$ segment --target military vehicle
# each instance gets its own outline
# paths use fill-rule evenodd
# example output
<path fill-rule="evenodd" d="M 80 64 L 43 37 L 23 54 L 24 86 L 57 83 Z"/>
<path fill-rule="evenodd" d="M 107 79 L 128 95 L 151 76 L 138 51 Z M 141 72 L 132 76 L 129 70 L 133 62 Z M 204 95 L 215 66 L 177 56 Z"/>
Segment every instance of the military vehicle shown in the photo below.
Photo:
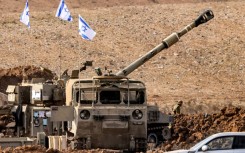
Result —
<path fill-rule="evenodd" d="M 65 102 L 65 98 L 64 94 L 65 92 L 64 87 L 59 81 L 55 82 L 51 80 L 46 80 L 43 78 L 34 78 L 31 80 L 23 80 L 21 84 L 17 85 L 9 85 L 6 91 L 8 95 L 8 103 L 13 105 L 11 112 L 15 115 L 15 131 L 12 131 L 17 133 L 17 136 L 32 136 L 30 137 L 37 136 L 37 132 L 44 132 L 48 135 L 52 135 L 55 132 L 54 129 L 60 129 L 62 123 L 58 122 L 51 122 L 50 118 L 51 114 L 50 106 L 62 106 Z"/>
<path fill-rule="evenodd" d="M 100 148 L 123 149 L 127 149 L 131 151 L 146 151 L 147 140 L 156 142 L 160 139 L 168 139 L 170 136 L 169 124 L 173 121 L 171 116 L 160 112 L 157 106 L 147 106 L 146 89 L 145 84 L 141 81 L 130 79 L 126 76 L 164 49 L 169 47 L 178 42 L 180 38 L 192 29 L 208 21 L 214 17 L 212 10 L 207 10 L 202 14 L 193 22 L 179 32 L 172 34 L 163 40 L 162 43 L 157 46 L 146 54 L 135 61 L 125 68 L 114 75 L 110 73 L 103 76 L 100 68 L 96 69 L 97 75 L 89 79 L 80 79 L 78 75 L 67 81 L 66 86 L 66 106 L 71 106 L 74 110 L 74 118 L 70 120 L 68 126 L 69 132 L 73 133 L 75 141 L 72 142 L 73 148 Z M 65 111 L 61 110 L 56 116 L 60 116 Z M 58 112 L 59 107 L 55 107 L 54 110 Z M 83 64 L 86 65 L 91 65 L 91 62 Z"/>
<path fill-rule="evenodd" d="M 169 126 L 173 121 L 173 116 L 161 112 L 157 106 L 147 104 L 146 89 L 145 84 L 140 81 L 128 78 L 127 76 L 136 69 L 161 51 L 175 44 L 184 35 L 189 31 L 203 23 L 207 22 L 214 17 L 212 10 L 205 10 L 195 21 L 188 25 L 179 32 L 175 32 L 163 40 L 160 44 L 140 58 L 138 59 L 122 70 L 115 74 L 110 73 L 103 75 L 100 68 L 96 69 L 97 76 L 88 79 L 80 78 L 80 71 L 86 70 L 86 66 L 91 66 L 93 62 L 87 61 L 81 69 L 72 71 L 71 77 L 64 73 L 63 80 L 59 80 L 54 82 L 50 81 L 42 81 L 34 80 L 29 83 L 23 83 L 17 86 L 9 86 L 7 90 L 9 101 L 17 102 L 16 119 L 16 126 L 24 129 L 25 136 L 34 136 L 40 132 L 44 132 L 48 135 L 61 135 L 65 130 L 68 136 L 73 138 L 71 142 L 72 149 L 80 149 L 101 148 L 126 150 L 131 151 L 146 151 L 147 147 L 147 142 L 152 142 L 156 144 L 160 141 L 163 141 L 171 137 Z"/>

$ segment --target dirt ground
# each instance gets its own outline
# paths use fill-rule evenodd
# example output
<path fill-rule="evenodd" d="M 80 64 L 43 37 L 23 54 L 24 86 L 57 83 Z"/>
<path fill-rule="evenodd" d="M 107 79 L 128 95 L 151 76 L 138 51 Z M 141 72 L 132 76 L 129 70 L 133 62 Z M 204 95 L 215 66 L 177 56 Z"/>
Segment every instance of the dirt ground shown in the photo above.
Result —
<path fill-rule="evenodd" d="M 95 75 L 93 68 L 98 67 L 104 68 L 106 66 L 115 73 L 135 60 L 160 43 L 166 37 L 172 33 L 180 30 L 185 26 L 190 23 L 205 9 L 212 9 L 216 17 L 208 23 L 192 30 L 186 35 L 175 45 L 159 54 L 129 75 L 130 78 L 139 79 L 145 82 L 148 90 L 148 99 L 151 103 L 155 102 L 166 111 L 171 111 L 172 104 L 177 100 L 184 100 L 183 110 L 186 112 L 194 113 L 199 112 L 208 112 L 217 110 L 224 105 L 244 106 L 245 96 L 244 83 L 245 55 L 244 30 L 245 22 L 244 1 L 218 1 L 184 0 L 180 1 L 158 0 L 154 1 L 146 0 L 137 1 L 129 0 L 124 1 L 116 0 L 87 1 L 69 0 L 66 3 L 74 19 L 72 23 L 62 21 L 55 17 L 55 12 L 59 1 L 44 1 L 40 2 L 35 0 L 29 2 L 30 12 L 30 19 L 31 29 L 28 30 L 25 25 L 19 22 L 19 17 L 24 7 L 24 0 L 20 1 L 2 1 L 0 3 L 2 14 L 0 21 L 0 31 L 1 35 L 0 40 L 0 68 L 6 69 L 26 65 L 32 65 L 45 67 L 58 74 L 62 73 L 65 69 L 69 69 L 69 73 L 74 69 L 78 67 L 79 63 L 88 60 L 94 60 L 94 66 L 82 74 L 82 77 L 90 77 Z M 77 18 L 79 13 L 84 18 L 97 33 L 93 41 L 86 41 L 81 38 L 77 32 L 78 26 Z M 59 55 L 61 51 L 61 60 L 59 60 Z"/>
<path fill-rule="evenodd" d="M 245 1 L 241 0 L 126 0 L 82 0 L 65 0 L 74 20 L 70 23 L 60 20 L 54 16 L 60 0 L 49 1 L 45 0 L 41 1 L 35 0 L 29 1 L 31 30 L 18 21 L 24 8 L 25 0 L 0 0 L 0 82 L 0 92 L 5 92 L 7 83 L 18 83 L 12 78 L 20 74 L 4 73 L 9 69 L 20 68 L 20 66 L 32 66 L 47 68 L 58 75 L 68 68 L 70 72 L 78 67 L 80 63 L 89 60 L 93 60 L 93 67 L 86 70 L 81 76 L 87 78 L 95 75 L 94 68 L 100 67 L 104 70 L 105 65 L 115 73 L 146 53 L 173 32 L 177 32 L 193 21 L 203 11 L 207 9 L 213 10 L 215 18 L 208 23 L 197 27 L 181 38 L 179 42 L 170 48 L 162 52 L 129 75 L 129 77 L 143 81 L 147 85 L 148 99 L 149 103 L 157 103 L 163 111 L 170 112 L 176 100 L 184 100 L 182 112 L 186 114 L 211 113 L 219 112 L 221 108 L 233 106 L 244 108 L 245 104 L 245 22 Z M 78 18 L 79 14 L 87 21 L 93 30 L 98 32 L 92 42 L 84 40 L 78 35 Z"/>

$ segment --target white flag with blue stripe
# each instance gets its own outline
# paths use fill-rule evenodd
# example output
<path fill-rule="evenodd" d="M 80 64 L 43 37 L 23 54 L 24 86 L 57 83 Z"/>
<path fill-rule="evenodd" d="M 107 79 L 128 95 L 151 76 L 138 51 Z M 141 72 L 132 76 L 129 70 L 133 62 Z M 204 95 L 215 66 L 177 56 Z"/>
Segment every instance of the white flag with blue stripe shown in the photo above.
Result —
<path fill-rule="evenodd" d="M 64 0 L 61 0 L 58 8 L 56 13 L 56 17 L 58 17 L 63 20 L 69 21 L 73 21 L 73 19 L 71 15 L 69 10 L 68 9 L 67 5 L 66 5 Z"/>
<path fill-rule="evenodd" d="M 97 33 L 90 28 L 90 27 L 80 15 L 79 16 L 79 33 L 82 37 L 82 38 L 86 40 L 90 40 L 91 41 L 94 37 L 96 34 Z"/>
<path fill-rule="evenodd" d="M 27 28 L 30 28 L 29 13 L 29 9 L 28 0 L 26 2 L 26 4 L 24 10 L 20 17 L 20 21 L 23 23 L 29 27 Z"/>

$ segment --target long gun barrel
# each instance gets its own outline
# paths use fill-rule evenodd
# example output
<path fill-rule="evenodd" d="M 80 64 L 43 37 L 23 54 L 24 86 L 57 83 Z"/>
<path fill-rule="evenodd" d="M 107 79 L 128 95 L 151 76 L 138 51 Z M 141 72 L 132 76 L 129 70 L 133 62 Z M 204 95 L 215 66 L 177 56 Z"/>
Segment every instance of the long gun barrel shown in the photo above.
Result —
<path fill-rule="evenodd" d="M 212 19 L 214 16 L 212 11 L 211 10 L 207 10 L 203 12 L 195 21 L 188 25 L 179 32 L 175 33 L 173 33 L 163 40 L 162 43 L 157 46 L 153 49 L 151 50 L 143 56 L 138 59 L 122 70 L 117 73 L 116 72 L 116 76 L 126 76 L 130 74 L 133 71 L 150 59 L 160 52 L 166 48 L 168 48 L 174 44 L 179 41 L 179 39 L 189 31 L 196 27 L 197 27 L 201 24 L 205 23 Z"/>

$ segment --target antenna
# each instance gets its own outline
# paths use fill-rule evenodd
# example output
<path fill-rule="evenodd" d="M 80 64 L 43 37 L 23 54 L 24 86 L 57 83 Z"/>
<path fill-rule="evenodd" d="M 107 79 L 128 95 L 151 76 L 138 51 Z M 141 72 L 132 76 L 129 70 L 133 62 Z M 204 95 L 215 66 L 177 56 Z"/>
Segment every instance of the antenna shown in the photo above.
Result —
<path fill-rule="evenodd" d="M 59 79 L 61 79 L 61 49 L 59 49 Z"/>

